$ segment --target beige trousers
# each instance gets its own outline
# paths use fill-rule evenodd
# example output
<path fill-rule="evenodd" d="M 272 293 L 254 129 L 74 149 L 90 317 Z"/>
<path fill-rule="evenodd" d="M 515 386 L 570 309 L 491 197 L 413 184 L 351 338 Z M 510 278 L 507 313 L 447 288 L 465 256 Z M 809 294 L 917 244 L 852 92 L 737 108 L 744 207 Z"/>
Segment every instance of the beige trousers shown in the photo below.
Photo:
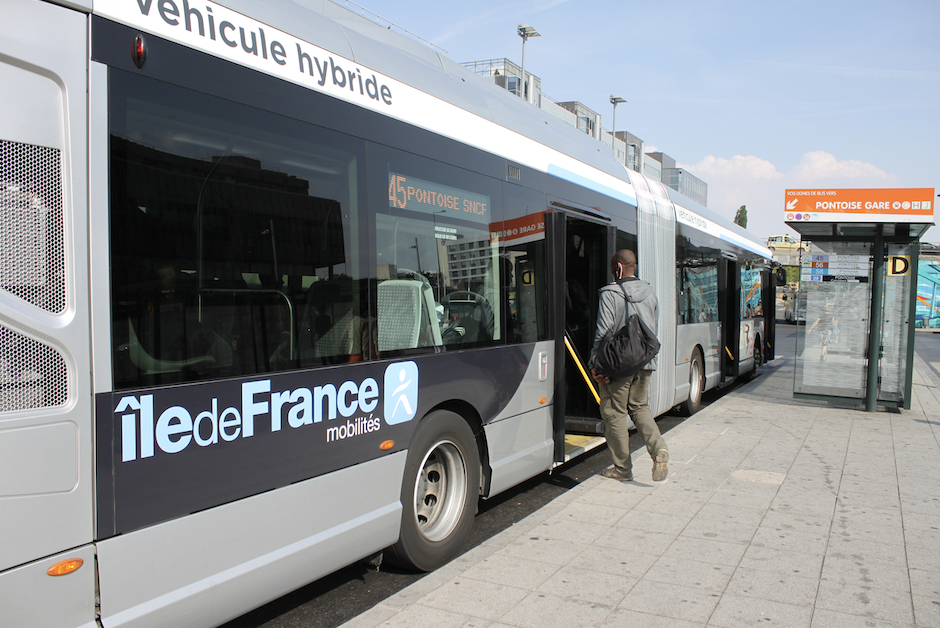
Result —
<path fill-rule="evenodd" d="M 634 425 L 646 444 L 647 450 L 653 460 L 660 450 L 668 449 L 649 407 L 649 390 L 652 371 L 644 370 L 630 377 L 611 379 L 608 384 L 599 384 L 600 412 L 605 424 L 605 434 L 616 468 L 624 473 L 632 473 L 632 462 L 630 452 L 628 416 L 632 419 Z"/>

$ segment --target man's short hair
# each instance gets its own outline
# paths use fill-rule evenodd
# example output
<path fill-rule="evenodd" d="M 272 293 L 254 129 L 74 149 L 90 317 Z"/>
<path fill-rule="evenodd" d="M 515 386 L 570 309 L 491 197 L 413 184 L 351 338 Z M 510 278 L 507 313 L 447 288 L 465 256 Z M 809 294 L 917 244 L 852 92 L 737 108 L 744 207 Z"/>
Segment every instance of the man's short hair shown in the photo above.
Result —
<path fill-rule="evenodd" d="M 635 268 L 637 264 L 636 256 L 630 249 L 620 249 L 611 257 L 611 268 L 615 269 L 618 263 L 623 265 L 626 268 Z"/>

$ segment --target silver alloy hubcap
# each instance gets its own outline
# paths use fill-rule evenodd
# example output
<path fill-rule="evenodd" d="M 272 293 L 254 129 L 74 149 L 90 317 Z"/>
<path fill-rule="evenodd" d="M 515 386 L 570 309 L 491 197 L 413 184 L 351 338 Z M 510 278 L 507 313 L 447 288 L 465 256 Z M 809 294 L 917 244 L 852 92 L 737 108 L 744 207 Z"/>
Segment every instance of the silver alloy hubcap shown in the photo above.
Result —
<path fill-rule="evenodd" d="M 421 473 L 417 477 L 414 494 L 415 511 L 419 531 L 428 541 L 439 541 L 445 538 L 454 530 L 462 515 L 464 498 L 467 490 L 467 472 L 466 463 L 459 449 L 452 441 L 442 440 L 433 446 L 422 463 Z"/>

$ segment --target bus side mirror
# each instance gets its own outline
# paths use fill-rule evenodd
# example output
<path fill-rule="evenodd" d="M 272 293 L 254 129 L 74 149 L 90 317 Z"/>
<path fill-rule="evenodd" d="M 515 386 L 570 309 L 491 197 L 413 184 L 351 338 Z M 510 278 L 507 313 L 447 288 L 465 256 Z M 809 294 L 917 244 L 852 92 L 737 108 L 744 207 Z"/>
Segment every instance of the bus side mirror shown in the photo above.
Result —
<path fill-rule="evenodd" d="M 776 285 L 780 286 L 786 284 L 786 270 L 783 266 L 778 266 L 775 270 L 775 275 Z"/>

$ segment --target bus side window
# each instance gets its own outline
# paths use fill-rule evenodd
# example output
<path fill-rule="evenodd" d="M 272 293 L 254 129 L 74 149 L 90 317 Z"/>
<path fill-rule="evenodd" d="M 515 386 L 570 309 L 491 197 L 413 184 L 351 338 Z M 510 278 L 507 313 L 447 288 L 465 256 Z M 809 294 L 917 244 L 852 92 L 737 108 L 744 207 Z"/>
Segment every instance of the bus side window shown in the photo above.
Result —
<path fill-rule="evenodd" d="M 718 321 L 717 314 L 718 307 L 717 294 L 717 265 L 718 251 L 696 247 L 687 241 L 677 244 L 676 254 L 677 292 L 677 316 L 679 324 L 713 322 Z"/>
<path fill-rule="evenodd" d="M 376 357 L 373 326 L 366 314 L 369 297 L 361 298 L 358 240 L 360 176 L 365 147 L 361 141 L 292 119 L 245 108 L 201 93 L 132 77 L 115 83 L 114 106 L 124 110 L 110 140 L 112 190 L 110 219 L 113 368 L 116 389 L 251 375 Z M 310 288 L 320 280 L 340 287 L 335 290 Z M 178 142 L 198 131 L 199 143 Z"/>

